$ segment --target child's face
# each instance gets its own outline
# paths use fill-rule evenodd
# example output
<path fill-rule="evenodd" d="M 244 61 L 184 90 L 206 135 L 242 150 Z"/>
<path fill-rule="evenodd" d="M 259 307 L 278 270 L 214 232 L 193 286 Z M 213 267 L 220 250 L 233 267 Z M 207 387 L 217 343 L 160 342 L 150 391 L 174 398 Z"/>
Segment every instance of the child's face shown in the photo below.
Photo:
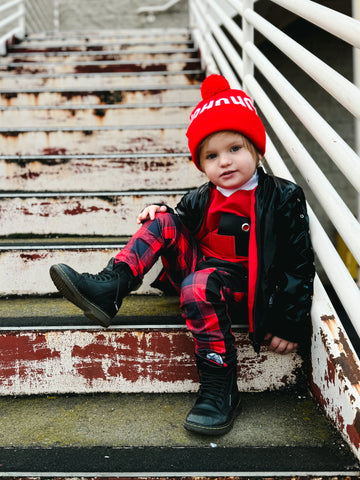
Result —
<path fill-rule="evenodd" d="M 257 161 L 249 150 L 245 146 L 243 136 L 235 132 L 227 131 L 223 131 L 209 136 L 203 143 L 200 152 L 199 160 L 202 169 L 210 181 L 217 186 L 229 189 L 235 189 L 240 187 L 246 183 L 255 173 L 257 166 Z"/>

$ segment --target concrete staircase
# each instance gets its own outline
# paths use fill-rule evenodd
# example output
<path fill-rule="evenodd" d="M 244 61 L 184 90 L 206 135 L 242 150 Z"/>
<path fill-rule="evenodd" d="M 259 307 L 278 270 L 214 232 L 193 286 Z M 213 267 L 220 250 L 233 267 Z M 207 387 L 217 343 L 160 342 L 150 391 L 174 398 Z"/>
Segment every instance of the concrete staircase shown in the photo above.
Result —
<path fill-rule="evenodd" d="M 283 357 L 264 351 L 255 356 L 241 321 L 235 328 L 239 349 L 239 387 L 244 393 L 244 412 L 231 433 L 220 439 L 203 439 L 183 431 L 182 420 L 193 401 L 197 383 L 192 340 L 184 327 L 176 298 L 162 296 L 149 286 L 160 266 L 155 267 L 139 291 L 126 300 L 113 326 L 106 331 L 90 324 L 77 308 L 58 296 L 47 272 L 52 263 L 65 262 L 80 271 L 98 272 L 137 229 L 136 216 L 145 204 L 163 201 L 173 206 L 185 191 L 205 181 L 190 161 L 185 135 L 189 113 L 200 98 L 199 88 L 203 75 L 200 60 L 186 30 L 35 34 L 10 49 L 0 62 L 0 393 L 1 410 L 6 413 L 0 423 L 0 475 L 30 474 L 68 476 L 105 476 L 194 476 L 198 475 L 253 476 L 291 476 L 315 473 L 321 476 L 359 475 L 358 462 L 310 397 L 307 387 L 307 363 L 299 354 Z"/>

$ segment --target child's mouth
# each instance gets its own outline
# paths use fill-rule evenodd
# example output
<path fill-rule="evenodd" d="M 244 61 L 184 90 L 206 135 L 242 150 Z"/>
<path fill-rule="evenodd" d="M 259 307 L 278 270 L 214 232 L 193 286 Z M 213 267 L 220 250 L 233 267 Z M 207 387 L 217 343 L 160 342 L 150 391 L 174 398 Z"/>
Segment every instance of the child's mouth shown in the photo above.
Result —
<path fill-rule="evenodd" d="M 228 172 L 223 172 L 225 173 L 221 174 L 221 177 L 226 177 L 231 175 L 235 173 L 235 171 L 226 171 Z"/>

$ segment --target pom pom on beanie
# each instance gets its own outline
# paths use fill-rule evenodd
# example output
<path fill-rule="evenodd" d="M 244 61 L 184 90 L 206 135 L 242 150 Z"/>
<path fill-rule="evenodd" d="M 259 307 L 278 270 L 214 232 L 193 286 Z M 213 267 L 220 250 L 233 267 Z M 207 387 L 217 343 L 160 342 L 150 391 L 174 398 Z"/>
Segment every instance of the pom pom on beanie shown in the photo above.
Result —
<path fill-rule="evenodd" d="M 202 84 L 201 89 L 201 95 L 203 100 L 206 100 L 217 94 L 231 89 L 228 81 L 224 77 L 220 75 L 213 74 L 205 79 Z"/>
<path fill-rule="evenodd" d="M 187 131 L 188 142 L 193 161 L 197 167 L 201 170 L 198 155 L 198 148 L 202 141 L 208 136 L 214 133 L 222 131 L 232 131 L 239 132 L 250 140 L 260 152 L 263 156 L 265 152 L 266 135 L 264 126 L 260 118 L 257 114 L 251 99 L 246 93 L 241 90 L 231 89 L 229 83 L 223 76 L 214 74 L 206 78 L 203 82 L 201 88 L 202 101 L 196 106 L 190 116 L 190 124 Z"/>

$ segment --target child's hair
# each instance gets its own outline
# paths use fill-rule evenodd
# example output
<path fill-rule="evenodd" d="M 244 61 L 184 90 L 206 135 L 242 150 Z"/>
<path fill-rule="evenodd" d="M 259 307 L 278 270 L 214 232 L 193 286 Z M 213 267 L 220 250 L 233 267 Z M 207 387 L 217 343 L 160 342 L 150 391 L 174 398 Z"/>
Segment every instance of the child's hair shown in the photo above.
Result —
<path fill-rule="evenodd" d="M 233 133 L 235 133 L 241 137 L 243 141 L 245 148 L 249 151 L 256 162 L 256 166 L 259 167 L 263 156 L 261 153 L 251 141 L 245 136 L 239 132 L 234 131 Z M 222 133 L 227 131 L 222 131 L 220 132 L 215 132 L 203 139 L 198 148 L 197 155 L 200 160 L 201 152 L 201 151 L 206 141 L 207 141 L 212 137 L 217 134 Z"/>

